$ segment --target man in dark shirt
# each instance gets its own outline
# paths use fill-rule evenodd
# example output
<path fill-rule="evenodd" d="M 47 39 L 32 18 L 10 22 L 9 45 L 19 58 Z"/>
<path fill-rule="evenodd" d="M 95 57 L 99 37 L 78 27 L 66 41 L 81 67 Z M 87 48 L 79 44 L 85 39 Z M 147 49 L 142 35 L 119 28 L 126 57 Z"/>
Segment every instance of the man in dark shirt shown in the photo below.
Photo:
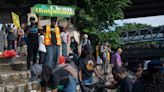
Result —
<path fill-rule="evenodd" d="M 131 92 L 132 91 L 133 81 L 133 80 L 128 77 L 126 73 L 126 69 L 122 67 L 115 66 L 114 68 L 113 66 L 112 73 L 114 77 L 114 79 L 118 82 L 116 84 L 108 88 L 113 88 L 115 86 L 118 90 L 118 92 Z"/>
<path fill-rule="evenodd" d="M 38 40 L 38 26 L 35 22 L 35 18 L 33 17 L 30 18 L 31 25 L 29 27 L 28 25 L 27 32 L 28 46 L 28 51 L 27 49 L 28 54 L 27 59 L 27 69 L 30 69 L 30 63 L 32 57 L 33 59 L 33 65 L 36 63 L 37 59 L 38 45 L 39 45 Z"/>

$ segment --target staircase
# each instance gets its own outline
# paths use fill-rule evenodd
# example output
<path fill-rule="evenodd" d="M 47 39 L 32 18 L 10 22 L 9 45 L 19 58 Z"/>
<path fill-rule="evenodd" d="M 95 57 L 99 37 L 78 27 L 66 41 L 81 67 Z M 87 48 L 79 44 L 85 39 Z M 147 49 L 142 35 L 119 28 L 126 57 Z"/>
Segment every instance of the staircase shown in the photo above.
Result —
<path fill-rule="evenodd" d="M 30 71 L 26 70 L 26 65 L 25 61 L 20 60 L 22 59 L 16 59 L 10 58 L 8 59 L 0 59 L 0 92 L 40 92 L 40 86 L 38 82 L 30 82 L 29 80 L 30 76 L 31 78 Z"/>

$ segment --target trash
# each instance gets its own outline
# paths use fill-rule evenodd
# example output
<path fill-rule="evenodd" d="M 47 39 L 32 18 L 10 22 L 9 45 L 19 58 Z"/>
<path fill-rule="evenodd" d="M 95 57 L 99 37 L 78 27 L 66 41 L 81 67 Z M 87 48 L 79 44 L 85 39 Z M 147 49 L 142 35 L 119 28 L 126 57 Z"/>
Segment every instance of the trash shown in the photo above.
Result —
<path fill-rule="evenodd" d="M 16 57 L 16 51 L 14 50 L 8 50 L 4 51 L 1 55 L 0 53 L 0 58 L 7 58 Z"/>

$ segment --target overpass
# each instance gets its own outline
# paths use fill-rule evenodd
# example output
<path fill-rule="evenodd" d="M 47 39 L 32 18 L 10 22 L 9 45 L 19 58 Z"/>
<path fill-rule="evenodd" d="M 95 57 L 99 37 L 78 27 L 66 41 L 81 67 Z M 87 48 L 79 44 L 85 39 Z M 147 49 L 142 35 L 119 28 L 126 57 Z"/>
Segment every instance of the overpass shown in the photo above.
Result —
<path fill-rule="evenodd" d="M 142 17 L 151 16 L 160 15 L 164 15 L 164 0 L 130 0 L 132 1 L 132 5 L 131 5 L 124 10 L 125 19 L 126 18 L 131 18 Z M 1 0 L 0 5 L 0 16 L 1 14 L 0 18 L 1 22 L 9 22 L 13 21 L 11 19 L 11 14 L 10 16 L 11 11 L 12 11 L 22 16 L 21 19 L 21 21 L 26 21 L 27 13 L 30 12 L 30 7 L 37 3 L 41 3 L 42 0 L 25 0 L 24 1 L 25 3 L 23 4 L 19 2 L 24 0 L 22 0 L 14 0 L 17 3 L 12 3 L 13 0 L 5 0 Z M 81 2 L 77 2 L 77 5 L 81 6 L 82 4 Z M 62 2 L 60 1 L 56 1 L 57 3 Z"/>
<path fill-rule="evenodd" d="M 135 62 L 136 60 L 136 62 L 146 60 L 157 59 L 161 59 L 159 58 L 163 57 L 164 53 L 164 26 L 159 26 L 161 27 L 157 27 L 145 29 L 135 31 L 123 32 L 122 32 L 121 36 L 124 44 L 123 47 L 123 52 L 124 50 L 123 56 L 125 60 L 126 61 L 131 62 L 131 61 Z"/>

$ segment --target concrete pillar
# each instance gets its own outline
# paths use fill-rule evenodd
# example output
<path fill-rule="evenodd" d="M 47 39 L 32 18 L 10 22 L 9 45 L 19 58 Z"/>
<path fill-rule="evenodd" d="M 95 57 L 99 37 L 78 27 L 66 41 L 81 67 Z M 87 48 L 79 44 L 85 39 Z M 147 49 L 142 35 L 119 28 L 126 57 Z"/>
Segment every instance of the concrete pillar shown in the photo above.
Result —
<path fill-rule="evenodd" d="M 5 87 L 0 87 L 0 92 L 5 92 Z"/>

